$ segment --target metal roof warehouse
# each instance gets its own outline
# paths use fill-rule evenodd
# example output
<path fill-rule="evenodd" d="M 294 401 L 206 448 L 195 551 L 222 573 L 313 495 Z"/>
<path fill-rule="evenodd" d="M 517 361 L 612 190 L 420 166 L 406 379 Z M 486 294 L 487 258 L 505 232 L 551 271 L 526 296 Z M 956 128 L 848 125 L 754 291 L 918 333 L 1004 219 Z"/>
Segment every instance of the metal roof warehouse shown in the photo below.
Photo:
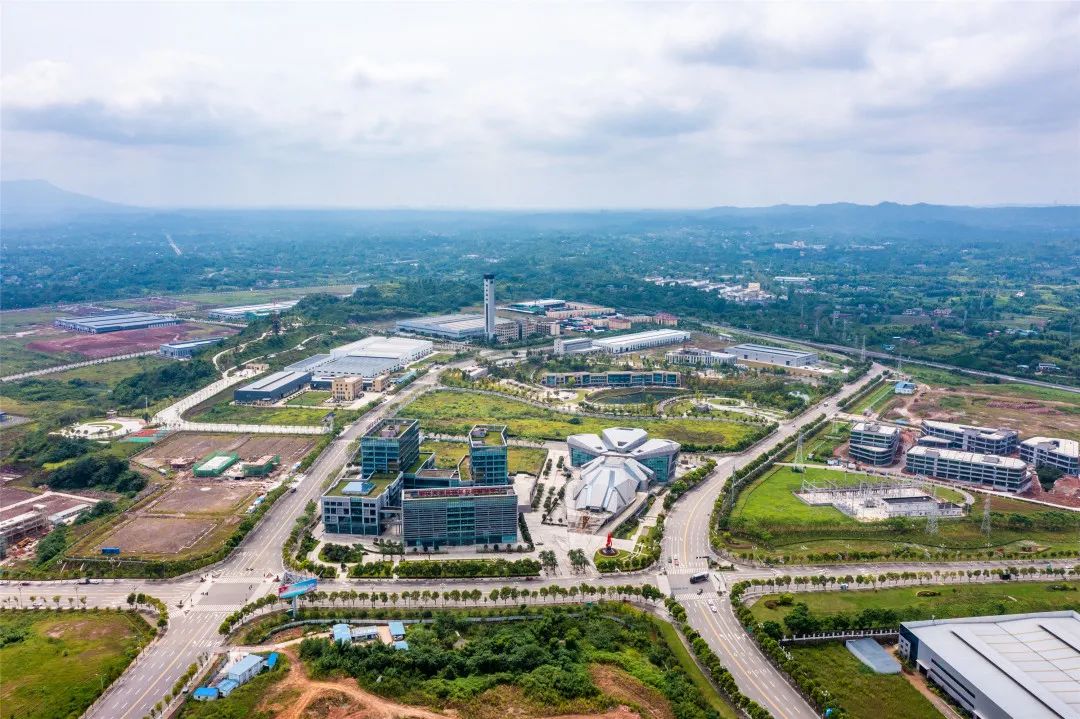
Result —
<path fill-rule="evenodd" d="M 54 325 L 61 328 L 94 334 L 179 324 L 182 321 L 178 318 L 143 312 L 127 312 L 117 311 L 81 317 L 69 318 L 59 318 L 54 321 Z"/>

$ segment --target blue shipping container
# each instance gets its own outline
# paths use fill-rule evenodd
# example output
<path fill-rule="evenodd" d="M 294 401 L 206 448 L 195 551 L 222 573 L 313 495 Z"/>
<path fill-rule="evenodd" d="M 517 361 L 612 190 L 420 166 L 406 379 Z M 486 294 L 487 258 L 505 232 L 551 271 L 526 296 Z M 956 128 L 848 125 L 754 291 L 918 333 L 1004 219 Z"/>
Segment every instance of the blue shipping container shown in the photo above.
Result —
<path fill-rule="evenodd" d="M 122 552 L 119 547 L 103 547 L 100 552 L 104 555 L 118 555 Z"/>

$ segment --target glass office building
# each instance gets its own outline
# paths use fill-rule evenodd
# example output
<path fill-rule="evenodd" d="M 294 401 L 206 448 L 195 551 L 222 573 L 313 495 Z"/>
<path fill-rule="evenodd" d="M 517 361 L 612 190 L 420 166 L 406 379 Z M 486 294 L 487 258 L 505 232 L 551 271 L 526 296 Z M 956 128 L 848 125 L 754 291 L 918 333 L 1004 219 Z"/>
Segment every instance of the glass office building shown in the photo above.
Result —
<path fill-rule="evenodd" d="M 419 422 L 414 419 L 391 418 L 381 420 L 361 438 L 360 449 L 360 456 L 362 471 L 365 477 L 378 472 L 399 472 L 412 468 L 419 458 L 420 438 Z"/>
<path fill-rule="evenodd" d="M 495 486 L 453 487 L 442 489 L 426 489 L 404 490 L 402 499 L 403 515 L 403 540 L 406 547 L 427 548 L 481 544 L 512 544 L 517 542 L 518 522 L 517 497 L 512 485 Z"/>
<path fill-rule="evenodd" d="M 505 435 L 506 426 L 480 425 L 471 429 L 469 436 L 469 450 L 471 482 L 475 485 L 489 486 L 494 485 L 504 485 L 509 483 L 508 468 L 508 449 Z"/>
<path fill-rule="evenodd" d="M 363 480 L 342 479 L 321 497 L 322 517 L 325 531 L 329 534 L 343 534 L 377 536 L 383 531 L 391 509 L 399 504 L 402 485 L 402 473 L 376 473 Z"/>

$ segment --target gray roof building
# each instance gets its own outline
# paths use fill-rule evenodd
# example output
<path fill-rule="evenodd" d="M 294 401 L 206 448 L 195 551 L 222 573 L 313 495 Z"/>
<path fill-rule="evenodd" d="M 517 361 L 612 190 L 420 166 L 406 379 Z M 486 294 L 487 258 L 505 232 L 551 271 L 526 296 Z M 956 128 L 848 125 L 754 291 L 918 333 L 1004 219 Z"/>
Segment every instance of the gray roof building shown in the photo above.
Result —
<path fill-rule="evenodd" d="M 1077 719 L 1080 715 L 1080 616 L 1074 610 L 1037 613 L 909 622 L 901 623 L 899 645 L 901 655 L 913 662 L 919 671 L 936 684 L 971 715 L 985 719 Z"/>

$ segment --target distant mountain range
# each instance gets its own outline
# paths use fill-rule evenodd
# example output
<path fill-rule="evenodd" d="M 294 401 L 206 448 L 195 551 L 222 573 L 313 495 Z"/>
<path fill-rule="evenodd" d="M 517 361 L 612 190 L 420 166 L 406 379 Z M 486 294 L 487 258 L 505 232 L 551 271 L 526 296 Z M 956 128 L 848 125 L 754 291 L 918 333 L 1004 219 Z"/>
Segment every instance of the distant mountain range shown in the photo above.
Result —
<path fill-rule="evenodd" d="M 760 207 L 718 207 L 696 210 L 524 210 L 520 211 L 379 209 L 373 210 L 280 208 L 224 209 L 149 209 L 114 203 L 64 190 L 44 180 L 0 181 L 0 217 L 7 226 L 51 224 L 115 217 L 181 213 L 187 215 L 198 213 L 216 214 L 234 219 L 254 215 L 270 218 L 276 215 L 311 218 L 333 217 L 371 226 L 390 226 L 401 229 L 470 228 L 484 230 L 510 226 L 538 231 L 555 230 L 639 229 L 686 224 L 734 226 L 759 229 L 832 231 L 843 234 L 884 233 L 894 229 L 932 228 L 936 232 L 948 232 L 949 227 L 1001 229 L 1035 228 L 1080 231 L 1080 205 L 1031 207 L 1025 206 L 979 207 L 884 202 L 876 205 L 837 203 L 817 205 L 779 205 Z"/>
<path fill-rule="evenodd" d="M 89 196 L 64 190 L 44 180 L 12 180 L 0 182 L 0 215 L 5 223 L 20 224 L 32 224 L 61 222 L 80 217 L 138 212 L 140 208 L 105 201 Z"/>

